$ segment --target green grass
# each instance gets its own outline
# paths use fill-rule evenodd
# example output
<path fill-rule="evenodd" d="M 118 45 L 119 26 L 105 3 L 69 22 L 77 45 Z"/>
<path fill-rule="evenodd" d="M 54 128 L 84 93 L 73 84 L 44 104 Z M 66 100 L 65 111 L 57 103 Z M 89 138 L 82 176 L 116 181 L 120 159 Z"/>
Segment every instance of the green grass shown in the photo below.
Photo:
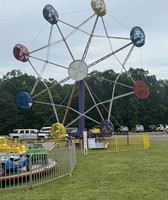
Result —
<path fill-rule="evenodd" d="M 148 150 L 140 150 L 124 152 L 97 154 L 91 154 L 86 156 L 82 155 L 77 155 L 77 165 L 71 177 L 69 176 L 40 185 L 33 187 L 33 191 L 29 191 L 27 187 L 20 189 L 4 190 L 0 191 L 0 198 L 4 200 L 8 199 L 21 200 L 19 199 L 30 200 L 41 200 L 45 199 L 52 200 L 168 200 L 168 143 L 164 142 L 156 143 L 158 142 L 153 142 Z"/>

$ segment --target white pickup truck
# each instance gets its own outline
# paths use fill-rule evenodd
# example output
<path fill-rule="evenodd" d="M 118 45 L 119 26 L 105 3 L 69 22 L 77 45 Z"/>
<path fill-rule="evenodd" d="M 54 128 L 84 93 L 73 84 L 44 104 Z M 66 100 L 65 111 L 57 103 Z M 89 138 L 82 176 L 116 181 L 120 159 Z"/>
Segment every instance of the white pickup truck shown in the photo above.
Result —
<path fill-rule="evenodd" d="M 12 133 L 9 133 L 9 139 L 35 139 L 46 140 L 50 138 L 50 134 L 47 132 L 42 132 L 37 129 L 14 129 Z"/>

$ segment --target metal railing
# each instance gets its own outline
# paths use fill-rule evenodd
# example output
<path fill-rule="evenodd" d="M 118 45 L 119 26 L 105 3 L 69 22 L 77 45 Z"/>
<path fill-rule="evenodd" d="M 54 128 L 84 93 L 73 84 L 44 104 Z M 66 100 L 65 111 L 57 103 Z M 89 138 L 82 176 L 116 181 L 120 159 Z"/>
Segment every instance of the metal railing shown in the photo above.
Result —
<path fill-rule="evenodd" d="M 119 135 L 115 135 L 111 137 L 101 138 L 88 138 L 87 141 L 88 150 L 87 152 L 88 154 L 93 153 L 100 153 L 111 152 L 126 151 L 131 150 L 146 149 L 150 147 L 149 135 L 144 133 L 142 134 L 137 134 Z M 84 152 L 83 146 L 83 142 L 84 143 L 82 139 L 75 139 L 74 142 L 72 141 L 76 146 L 77 152 L 78 153 L 80 154 Z"/>
<path fill-rule="evenodd" d="M 59 146 L 59 144 L 56 144 L 49 150 L 44 151 L 44 149 L 40 150 L 37 152 L 30 152 L 25 154 L 18 158 L 16 154 L 12 153 L 1 153 L 0 168 L 0 189 L 6 189 L 22 187 L 27 187 L 31 190 L 33 186 L 40 184 L 71 174 L 76 165 L 76 149 L 75 144 L 67 145 L 68 144 Z"/>
<path fill-rule="evenodd" d="M 35 146 L 40 147 L 40 143 L 29 143 L 29 147 L 27 144 L 27 152 L 18 158 L 18 154 L 14 153 L 0 153 L 0 189 L 8 189 L 22 187 L 27 187 L 31 190 L 33 186 L 41 184 L 71 174 L 76 165 L 76 152 L 82 154 L 84 153 L 84 141 L 81 139 L 76 139 L 72 140 L 68 140 L 60 141 L 57 144 L 54 140 L 43 144 L 43 148 L 36 149 Z M 148 134 L 132 134 L 128 135 L 118 136 L 114 136 L 107 138 L 86 138 L 88 148 L 87 153 L 102 153 L 124 151 L 140 149 L 146 149 L 150 147 L 149 136 Z"/>

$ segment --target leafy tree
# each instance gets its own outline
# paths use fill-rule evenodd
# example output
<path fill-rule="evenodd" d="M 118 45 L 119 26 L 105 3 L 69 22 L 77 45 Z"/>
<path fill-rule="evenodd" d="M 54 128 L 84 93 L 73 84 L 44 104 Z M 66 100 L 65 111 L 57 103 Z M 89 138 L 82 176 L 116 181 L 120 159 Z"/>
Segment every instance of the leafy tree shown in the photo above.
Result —
<path fill-rule="evenodd" d="M 0 115 L 0 124 L 1 122 L 0 134 L 7 134 L 15 128 L 37 128 L 39 129 L 43 126 L 49 126 L 57 121 L 53 111 L 52 105 L 47 104 L 51 100 L 47 92 L 46 85 L 48 86 L 53 97 L 53 100 L 56 106 L 60 121 L 61 123 L 64 119 L 64 114 L 69 101 L 73 86 L 70 84 L 59 85 L 55 79 L 43 80 L 38 80 L 39 82 L 32 95 L 33 101 L 33 106 L 27 110 L 17 107 L 15 100 L 16 95 L 21 91 L 25 91 L 31 93 L 32 87 L 37 80 L 34 76 L 30 76 L 26 74 L 22 74 L 20 70 L 14 70 L 7 73 L 0 81 L 0 106 L 1 110 Z M 119 124 L 128 125 L 130 129 L 136 124 L 142 124 L 146 127 L 150 124 L 157 124 L 162 123 L 167 124 L 168 112 L 168 80 L 157 80 L 155 75 L 149 75 L 149 72 L 139 68 L 135 69 L 131 68 L 126 72 L 122 73 L 117 80 L 116 89 L 114 95 L 115 97 L 130 92 L 134 83 L 133 80 L 144 80 L 147 85 L 148 85 L 150 93 L 148 98 L 144 100 L 138 99 L 134 94 L 114 100 L 112 109 L 111 120 L 116 128 Z M 110 100 L 112 96 L 112 92 L 111 92 L 118 74 L 112 70 L 105 70 L 104 72 L 92 71 L 85 80 L 85 84 L 89 85 L 89 90 L 85 86 L 85 110 L 93 108 L 86 114 L 91 118 L 101 122 L 101 116 L 97 114 L 97 110 L 91 97 L 90 92 L 97 103 L 106 100 Z M 104 119 L 107 119 L 109 106 L 109 103 L 105 103 L 98 106 L 102 113 Z M 78 87 L 75 88 L 76 92 L 74 95 L 72 103 L 69 106 L 74 109 L 78 109 Z M 67 115 L 65 124 L 67 124 L 78 116 L 72 109 Z M 87 128 L 92 128 L 96 123 L 86 119 L 85 122 Z M 33 95 L 39 93 L 38 97 Z M 125 85 L 129 85 L 131 87 L 125 87 Z M 77 122 L 73 125 L 77 127 Z M 58 107 L 61 103 L 62 107 Z M 132 77 L 130 80 L 130 73 Z M 37 101 L 42 103 L 40 105 Z"/>

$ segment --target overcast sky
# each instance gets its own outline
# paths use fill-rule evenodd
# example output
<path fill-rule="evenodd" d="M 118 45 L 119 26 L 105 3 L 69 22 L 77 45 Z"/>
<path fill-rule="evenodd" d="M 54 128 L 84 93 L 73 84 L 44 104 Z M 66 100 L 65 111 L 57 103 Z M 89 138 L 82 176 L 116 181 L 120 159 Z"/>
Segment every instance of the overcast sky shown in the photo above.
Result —
<path fill-rule="evenodd" d="M 16 0 L 6 0 L 1 2 L 0 13 L 0 78 L 8 72 L 14 69 L 31 74 L 36 75 L 31 68 L 28 62 L 24 63 L 16 60 L 13 55 L 13 47 L 19 43 L 24 45 L 31 51 L 35 50 L 40 47 L 47 44 L 49 36 L 50 24 L 43 18 L 42 11 L 46 4 L 50 4 L 57 10 L 60 20 L 72 25 L 77 26 L 94 14 L 90 4 L 91 0 Z M 168 6 L 168 1 L 166 0 L 157 1 L 153 0 L 128 0 L 105 0 L 107 8 L 107 14 L 103 17 L 107 29 L 108 35 L 120 37 L 129 37 L 131 29 L 135 26 L 139 26 L 144 30 L 146 37 L 146 42 L 144 46 L 140 48 L 135 48 L 126 65 L 127 70 L 129 67 L 138 68 L 144 68 L 144 70 L 148 70 L 150 75 L 156 75 L 157 79 L 168 79 L 168 14 L 167 10 Z M 109 43 L 103 39 L 97 39 L 91 43 L 91 44 L 86 61 L 90 64 L 90 62 L 94 61 L 109 53 Z M 87 35 L 77 31 L 67 42 L 75 58 L 76 59 L 80 59 L 88 39 Z M 68 66 L 72 62 L 65 44 L 62 43 L 52 48 L 50 55 L 52 61 L 65 66 Z M 122 63 L 129 50 L 129 49 L 118 54 L 116 59 L 111 59 L 96 66 L 93 69 L 102 71 L 106 69 L 112 69 L 115 71 L 120 71 L 121 67 L 117 59 Z M 52 66 L 47 66 L 42 76 L 48 78 L 50 77 L 59 80 L 67 77 L 67 70 L 54 67 Z M 73 30 L 67 27 L 60 22 L 57 23 L 65 36 Z M 61 37 L 56 26 L 55 25 L 52 36 L 53 41 L 58 41 Z M 82 30 L 88 31 L 92 29 L 94 20 L 90 21 L 84 26 L 83 25 Z M 33 61 L 33 65 L 37 68 L 37 72 L 43 65 L 41 62 Z M 96 29 L 98 35 L 103 29 L 100 19 Z M 122 46 L 121 41 L 116 40 L 113 47 L 115 49 Z M 39 56 L 45 54 L 45 50 L 44 52 L 39 52 Z"/>

